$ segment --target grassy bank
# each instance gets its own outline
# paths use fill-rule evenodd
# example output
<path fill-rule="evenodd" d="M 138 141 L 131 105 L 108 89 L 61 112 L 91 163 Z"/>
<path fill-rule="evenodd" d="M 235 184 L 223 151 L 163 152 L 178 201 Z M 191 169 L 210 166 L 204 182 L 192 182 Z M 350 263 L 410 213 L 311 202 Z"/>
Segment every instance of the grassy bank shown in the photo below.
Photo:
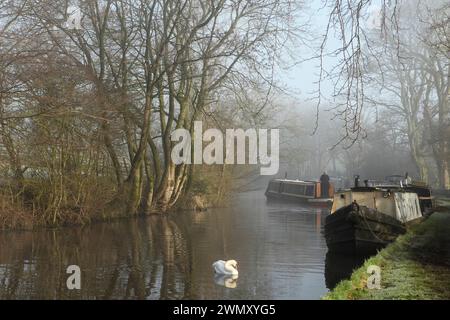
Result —
<path fill-rule="evenodd" d="M 414 226 L 404 235 L 399 237 L 396 241 L 382 250 L 377 255 L 367 259 L 362 267 L 354 271 L 350 279 L 340 282 L 336 288 L 322 298 L 327 300 L 350 299 L 450 299 L 450 210 L 435 213 L 422 223 Z M 381 289 L 367 289 L 367 267 L 374 264 L 381 268 Z"/>

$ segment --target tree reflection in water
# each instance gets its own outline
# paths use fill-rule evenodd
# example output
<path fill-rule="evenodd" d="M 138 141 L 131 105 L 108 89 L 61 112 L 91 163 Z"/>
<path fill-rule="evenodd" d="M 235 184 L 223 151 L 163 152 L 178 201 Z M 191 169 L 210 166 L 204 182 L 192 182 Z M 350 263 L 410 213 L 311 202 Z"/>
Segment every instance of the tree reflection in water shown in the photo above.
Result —
<path fill-rule="evenodd" d="M 34 232 L 10 232 L 0 233 L 0 299 L 28 298 L 35 299 L 71 299 L 75 298 L 94 299 L 182 299 L 189 288 L 190 267 L 186 239 L 176 222 L 167 217 L 152 216 L 147 219 L 135 219 L 116 221 L 106 224 L 98 224 L 83 228 L 69 228 L 57 230 L 46 230 Z M 72 264 L 79 265 L 82 271 L 82 290 L 67 290 L 66 285 L 66 267 Z"/>
<path fill-rule="evenodd" d="M 181 212 L 167 216 L 152 216 L 145 218 L 117 220 L 88 226 L 29 232 L 0 232 L 0 299 L 8 299 L 186 299 L 316 299 L 327 292 L 324 280 L 326 244 L 322 233 L 326 212 L 308 207 L 304 208 L 296 204 L 269 204 L 265 202 L 263 192 L 241 193 L 232 207 L 211 209 L 206 212 Z M 220 259 L 224 260 L 235 259 L 239 264 L 239 279 L 215 279 L 211 263 Z M 81 290 L 68 290 L 66 286 L 66 268 L 72 264 L 80 266 L 82 274 Z"/>

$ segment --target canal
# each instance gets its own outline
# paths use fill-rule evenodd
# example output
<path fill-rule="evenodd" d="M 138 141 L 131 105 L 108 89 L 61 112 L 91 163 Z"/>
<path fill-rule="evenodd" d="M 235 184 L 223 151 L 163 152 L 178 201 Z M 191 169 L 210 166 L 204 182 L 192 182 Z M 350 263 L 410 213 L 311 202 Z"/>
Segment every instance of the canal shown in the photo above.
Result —
<path fill-rule="evenodd" d="M 205 212 L 179 212 L 166 217 L 155 216 L 93 224 L 88 226 L 35 231 L 4 231 L 0 233 L 0 299 L 318 299 L 328 291 L 327 286 L 334 285 L 336 275 L 342 274 L 339 264 L 344 260 L 328 258 L 323 231 L 327 210 L 289 204 L 267 203 L 262 190 L 238 194 L 230 208 L 211 209 Z M 239 277 L 235 279 L 215 278 L 211 264 L 218 259 L 234 259 L 238 261 Z M 66 268 L 70 265 L 78 265 L 81 269 L 81 290 L 68 290 L 66 286 Z M 335 263 L 337 267 L 327 265 L 326 273 L 325 262 Z M 351 268 L 343 274 L 350 274 Z"/>

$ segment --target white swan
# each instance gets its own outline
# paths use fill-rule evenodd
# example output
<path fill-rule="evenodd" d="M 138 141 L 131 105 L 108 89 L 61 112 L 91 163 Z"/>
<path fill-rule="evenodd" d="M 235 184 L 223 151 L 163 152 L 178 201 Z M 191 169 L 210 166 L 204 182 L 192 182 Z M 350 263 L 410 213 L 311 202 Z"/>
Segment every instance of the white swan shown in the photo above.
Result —
<path fill-rule="evenodd" d="M 234 260 L 229 260 L 227 261 L 219 260 L 215 262 L 212 265 L 216 273 L 220 274 L 231 275 L 238 275 L 237 264 L 238 263 Z"/>

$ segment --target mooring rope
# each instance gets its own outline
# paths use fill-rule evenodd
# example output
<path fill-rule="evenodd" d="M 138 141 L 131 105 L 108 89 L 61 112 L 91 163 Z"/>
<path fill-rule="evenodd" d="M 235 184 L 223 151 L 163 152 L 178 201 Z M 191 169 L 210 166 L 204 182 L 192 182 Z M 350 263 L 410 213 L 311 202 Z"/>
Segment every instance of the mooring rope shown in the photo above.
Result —
<path fill-rule="evenodd" d="M 386 241 L 378 237 L 372 230 L 372 229 L 369 224 L 363 211 L 364 210 L 360 210 L 360 208 L 359 204 L 356 203 L 356 201 L 353 202 L 354 208 L 356 207 L 357 213 L 361 215 L 363 218 L 364 222 L 365 222 L 367 227 L 373 236 L 380 241 L 380 242 L 385 243 Z"/>

